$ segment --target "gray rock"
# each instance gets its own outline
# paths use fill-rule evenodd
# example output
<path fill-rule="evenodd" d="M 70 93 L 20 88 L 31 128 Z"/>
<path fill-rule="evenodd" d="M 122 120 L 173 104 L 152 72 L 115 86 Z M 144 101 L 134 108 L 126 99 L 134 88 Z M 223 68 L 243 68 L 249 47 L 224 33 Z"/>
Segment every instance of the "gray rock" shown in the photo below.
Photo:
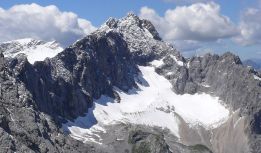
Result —
<path fill-rule="evenodd" d="M 111 18 L 98 30 L 78 41 L 53 58 L 31 64 L 27 61 L 26 56 L 21 54 L 15 58 L 5 59 L 1 53 L 0 56 L 0 152 L 119 152 L 123 151 L 142 152 L 178 152 L 182 153 L 203 152 L 222 152 L 226 153 L 236 151 L 244 152 L 249 148 L 250 152 L 260 152 L 261 140 L 261 103 L 261 81 L 253 76 L 261 77 L 260 73 L 250 68 L 243 66 L 239 58 L 231 53 L 226 53 L 222 56 L 207 54 L 202 57 L 193 57 L 187 60 L 175 49 L 169 44 L 162 41 L 154 27 L 149 21 L 139 19 L 135 14 L 130 14 L 126 17 L 118 20 Z M 110 128 L 117 132 L 108 133 L 108 138 L 115 137 L 116 133 L 124 138 L 123 142 L 113 139 L 104 141 L 104 145 L 100 146 L 89 143 L 84 144 L 71 138 L 60 130 L 62 123 L 80 116 L 84 115 L 93 104 L 93 100 L 104 94 L 121 101 L 112 88 L 117 87 L 124 91 L 136 87 L 135 78 L 139 71 L 136 65 L 149 65 L 151 61 L 160 59 L 165 63 L 156 69 L 157 73 L 163 75 L 172 83 L 174 92 L 181 94 L 207 93 L 219 97 L 231 111 L 239 110 L 238 116 L 234 116 L 228 121 L 213 131 L 208 131 L 204 128 L 190 129 L 184 122 L 183 129 L 184 142 L 180 142 L 173 136 L 168 136 L 165 131 L 147 127 L 140 127 L 135 129 L 127 127 L 126 129 L 113 124 Z M 231 129 L 232 125 L 237 117 L 245 118 L 237 129 Z M 243 139 L 236 143 L 232 137 Z M 243 149 L 238 150 L 238 143 Z M 216 138 L 212 142 L 211 138 Z M 183 63 L 179 64 L 177 60 Z"/>
<path fill-rule="evenodd" d="M 246 67 L 243 65 L 238 56 L 236 56 L 231 53 L 226 53 L 220 56 L 207 54 L 202 57 L 193 57 L 190 59 L 188 59 L 185 66 L 177 68 L 175 64 L 170 64 L 166 62 L 163 66 L 161 66 L 157 72 L 163 75 L 167 78 L 172 82 L 174 91 L 181 94 L 186 93 L 192 94 L 197 93 L 208 93 L 214 96 L 218 96 L 225 104 L 228 107 L 233 111 L 240 110 L 240 115 L 248 118 L 245 129 L 245 133 L 249 138 L 248 142 L 252 147 L 252 152 L 259 152 L 260 150 L 259 146 L 260 140 L 260 109 L 261 109 L 260 105 L 261 97 L 260 95 L 261 91 L 260 80 L 254 78 L 254 75 L 259 76 L 260 74 L 252 68 Z M 174 72 L 175 75 L 171 77 L 165 75 L 169 71 Z M 230 129 L 223 129 L 224 131 Z"/>

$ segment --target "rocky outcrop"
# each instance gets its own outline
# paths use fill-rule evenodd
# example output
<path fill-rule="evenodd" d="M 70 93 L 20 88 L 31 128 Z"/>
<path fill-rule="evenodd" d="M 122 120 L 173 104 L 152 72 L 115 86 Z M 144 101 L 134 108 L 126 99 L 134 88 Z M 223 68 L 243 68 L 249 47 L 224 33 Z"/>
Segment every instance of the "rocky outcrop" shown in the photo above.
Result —
<path fill-rule="evenodd" d="M 63 152 L 88 152 L 90 147 L 86 145 L 76 141 L 69 137 L 63 135 L 56 123 L 54 122 L 52 117 L 40 111 L 30 92 L 26 88 L 25 84 L 15 77 L 15 72 L 11 71 L 13 70 L 5 67 L 5 69 L 0 71 L 0 89 L 1 93 L 0 100 L 0 144 L 1 152 L 59 152 L 63 149 Z"/>
<path fill-rule="evenodd" d="M 164 59 L 164 64 L 157 68 L 157 72 L 163 75 L 172 82 L 174 91 L 181 94 L 186 93 L 192 94 L 204 92 L 219 97 L 232 112 L 238 110 L 239 110 L 238 116 L 245 118 L 241 126 L 236 129 L 231 128 L 232 121 L 229 120 L 217 129 L 218 133 L 222 133 L 222 138 L 225 132 L 234 136 L 225 137 L 226 143 L 220 143 L 225 141 L 220 137 L 214 135 L 214 140 L 218 141 L 218 145 L 214 144 L 214 151 L 219 153 L 222 152 L 226 153 L 228 152 L 232 152 L 238 149 L 238 152 L 247 152 L 248 146 L 253 144 L 254 146 L 252 152 L 257 152 L 261 149 L 257 145 L 260 141 L 259 137 L 260 113 L 260 94 L 261 92 L 260 79 L 257 79 L 260 74 L 252 68 L 243 66 L 238 56 L 236 56 L 231 53 L 226 53 L 220 56 L 208 54 L 201 57 L 193 57 L 187 60 L 185 66 L 180 66 L 166 57 Z M 230 137 L 239 137 L 241 134 L 240 142 L 230 139 Z M 233 149 L 228 150 L 226 146 L 230 142 Z M 168 75 L 168 72 L 175 72 L 170 75 Z M 222 126 L 228 126 L 226 128 Z"/>
<path fill-rule="evenodd" d="M 99 97 L 104 94 L 114 97 L 113 86 L 116 86 L 124 91 L 125 91 L 134 86 L 135 86 L 134 76 L 137 71 L 136 67 L 130 57 L 127 45 L 122 39 L 120 35 L 114 32 L 110 32 L 103 35 L 91 35 L 79 41 L 59 54 L 54 58 L 45 60 L 44 62 L 37 62 L 33 65 L 29 64 L 26 59 L 14 59 L 9 62 L 9 67 L 15 70 L 14 72 L 21 82 L 23 82 L 32 95 L 32 97 L 40 111 L 44 112 L 53 116 L 60 116 L 68 119 L 72 119 L 80 115 L 83 115 L 92 104 L 92 100 Z"/>
<path fill-rule="evenodd" d="M 66 119 L 72 119 L 78 116 L 83 115 L 92 104 L 93 98 L 98 98 L 102 93 L 114 97 L 113 86 L 116 86 L 124 91 L 136 85 L 134 80 L 134 76 L 137 72 L 136 66 L 132 60 L 126 44 L 119 33 L 111 32 L 100 35 L 91 35 L 79 41 L 72 46 L 66 49 L 56 57 L 42 62 L 36 62 L 33 66 L 28 62 L 25 56 L 18 56 L 13 59 L 8 59 L 3 63 L 4 58 L 1 55 L 1 68 L 6 70 L 1 72 L 1 117 L 0 126 L 2 130 L 1 147 L 6 148 L 5 150 L 1 150 L 1 152 L 7 152 L 12 147 L 13 151 L 22 152 L 82 152 L 98 152 L 89 146 L 76 141 L 69 137 L 64 135 L 60 128 L 62 122 Z"/>
<path fill-rule="evenodd" d="M 178 51 L 171 45 L 167 43 L 162 41 L 158 33 L 155 28 L 151 22 L 147 20 L 141 19 L 133 13 L 129 13 L 125 18 L 119 19 L 111 18 L 95 32 L 93 33 L 99 33 L 103 32 L 114 31 L 121 34 L 128 45 L 128 47 L 131 53 L 132 58 L 134 59 L 137 64 L 141 65 L 145 65 L 152 61 L 152 60 L 159 59 L 162 57 L 168 55 L 166 54 L 171 54 L 177 57 L 178 60 L 184 61 L 184 59 Z"/>
<path fill-rule="evenodd" d="M 183 153 L 198 152 L 215 152 L 219 153 L 240 152 L 259 152 L 261 144 L 261 130 L 260 126 L 261 116 L 260 110 L 261 90 L 260 74 L 251 68 L 244 67 L 238 57 L 230 53 L 226 53 L 220 56 L 207 54 L 202 57 L 194 57 L 186 59 L 170 45 L 162 41 L 154 27 L 149 21 L 139 19 L 135 14 L 130 14 L 126 17 L 121 19 L 109 19 L 101 28 L 70 46 L 53 58 L 31 64 L 23 54 L 6 60 L 1 53 L 0 55 L 0 140 L 1 152 L 106 152 L 120 152 L 124 151 L 141 152 L 179 152 Z M 219 97 L 230 110 L 232 115 L 228 121 L 214 129 L 209 130 L 204 127 L 193 128 L 182 122 L 181 139 L 179 140 L 174 136 L 168 136 L 165 131 L 147 127 L 127 127 L 115 125 L 111 128 L 115 133 L 111 132 L 104 136 L 104 145 L 100 146 L 89 143 L 85 144 L 72 139 L 64 134 L 60 129 L 62 123 L 80 116 L 84 115 L 93 104 L 93 100 L 104 94 L 121 101 L 114 91 L 114 86 L 125 92 L 136 86 L 135 77 L 139 71 L 136 65 L 148 65 L 155 60 L 160 60 L 163 64 L 157 67 L 156 71 L 167 78 L 173 84 L 173 91 L 179 94 L 192 94 L 204 92 Z M 115 134 L 121 138 L 115 140 Z"/>

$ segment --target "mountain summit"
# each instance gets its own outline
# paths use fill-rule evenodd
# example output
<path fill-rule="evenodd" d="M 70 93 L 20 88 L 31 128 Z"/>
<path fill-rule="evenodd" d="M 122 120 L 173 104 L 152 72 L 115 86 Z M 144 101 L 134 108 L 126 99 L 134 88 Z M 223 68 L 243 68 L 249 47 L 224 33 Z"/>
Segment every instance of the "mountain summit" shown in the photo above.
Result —
<path fill-rule="evenodd" d="M 32 64 L 36 61 L 41 61 L 45 59 L 47 57 L 51 58 L 53 57 L 63 50 L 63 49 L 56 41 L 46 42 L 39 40 L 28 38 L 24 38 L 26 39 L 20 39 L 6 42 L 0 43 L 0 50 L 2 50 L 5 57 L 10 57 L 12 58 L 20 54 L 20 55 L 23 54 L 27 57 L 28 61 Z"/>
<path fill-rule="evenodd" d="M 164 152 L 199 153 L 210 153 L 259 152 L 261 144 L 260 111 L 261 75 L 253 69 L 243 66 L 239 57 L 230 53 L 226 53 L 220 56 L 208 54 L 201 57 L 184 58 L 173 46 L 163 41 L 154 27 L 148 20 L 143 20 L 131 13 L 121 19 L 111 18 L 94 32 L 61 51 L 59 46 L 55 42 L 49 43 L 33 40 L 7 42 L 0 45 L 5 57 L 1 53 L 0 60 L 0 115 L 0 152 L 63 152 L 147 152 L 160 153 Z M 45 59 L 38 59 L 35 63 L 29 59 L 33 55 L 43 54 L 42 45 L 58 55 Z M 18 56 L 17 53 L 25 53 L 27 56 Z"/>

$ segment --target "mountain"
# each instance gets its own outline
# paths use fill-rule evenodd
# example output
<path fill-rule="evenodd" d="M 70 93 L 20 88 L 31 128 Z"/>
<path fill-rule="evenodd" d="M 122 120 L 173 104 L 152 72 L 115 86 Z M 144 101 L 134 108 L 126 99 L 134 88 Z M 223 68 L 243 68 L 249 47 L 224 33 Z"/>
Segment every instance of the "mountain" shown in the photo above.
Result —
<path fill-rule="evenodd" d="M 1 152 L 131 152 L 151 152 L 160 153 L 164 152 L 195 153 L 232 153 L 261 152 L 261 130 L 260 126 L 261 118 L 261 95 L 261 74 L 250 67 L 245 67 L 237 55 L 226 53 L 220 56 L 208 54 L 201 57 L 184 58 L 173 46 L 163 41 L 154 27 L 149 21 L 140 19 L 132 13 L 121 19 L 111 18 L 94 32 L 71 45 L 53 57 L 44 59 L 33 64 L 24 56 L 16 56 L 11 54 L 8 59 L 1 53 L 0 60 L 0 103 L 3 107 L 0 107 L 0 145 Z M 10 52 L 13 47 L 2 49 L 4 54 Z"/>
<path fill-rule="evenodd" d="M 259 59 L 249 59 L 244 61 L 243 60 L 244 65 L 253 67 L 255 69 L 260 70 L 261 68 L 261 60 Z"/>
<path fill-rule="evenodd" d="M 53 57 L 63 50 L 63 49 L 56 41 L 46 42 L 29 38 L 24 38 L 26 39 L 22 39 L 11 41 L 0 43 L 0 49 L 3 53 L 5 57 L 10 57 L 12 58 L 20 54 L 20 55 L 23 54 L 27 57 L 28 61 L 32 64 L 36 61 L 41 61 L 45 59 L 47 57 L 51 58 Z"/>

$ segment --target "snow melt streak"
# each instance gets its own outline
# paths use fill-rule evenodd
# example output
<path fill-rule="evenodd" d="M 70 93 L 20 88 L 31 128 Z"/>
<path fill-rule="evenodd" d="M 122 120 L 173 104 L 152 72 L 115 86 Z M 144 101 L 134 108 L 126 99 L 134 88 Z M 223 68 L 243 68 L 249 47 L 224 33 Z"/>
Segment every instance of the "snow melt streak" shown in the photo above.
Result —
<path fill-rule="evenodd" d="M 96 132 L 103 131 L 105 125 L 109 125 L 121 122 L 124 123 L 129 123 L 146 125 L 151 126 L 156 126 L 169 129 L 173 134 L 179 137 L 179 119 L 175 113 L 179 114 L 184 120 L 192 126 L 198 124 L 210 128 L 229 116 L 229 111 L 219 103 L 218 98 L 205 94 L 199 94 L 191 95 L 187 94 L 183 95 L 177 95 L 171 90 L 172 86 L 169 81 L 155 72 L 153 67 L 144 67 L 140 66 L 139 68 L 142 73 L 139 79 L 137 78 L 141 84 L 139 84 L 139 89 L 132 89 L 127 94 L 118 89 L 115 90 L 120 94 L 121 102 L 119 103 L 114 102 L 111 98 L 104 96 L 95 101 L 95 106 L 89 110 L 89 113 L 84 117 L 78 118 L 73 122 L 69 122 L 63 127 L 69 131 L 74 138 L 78 138 L 80 140 L 93 140 L 88 137 Z M 89 126 L 82 126 L 78 124 L 84 124 Z"/>

